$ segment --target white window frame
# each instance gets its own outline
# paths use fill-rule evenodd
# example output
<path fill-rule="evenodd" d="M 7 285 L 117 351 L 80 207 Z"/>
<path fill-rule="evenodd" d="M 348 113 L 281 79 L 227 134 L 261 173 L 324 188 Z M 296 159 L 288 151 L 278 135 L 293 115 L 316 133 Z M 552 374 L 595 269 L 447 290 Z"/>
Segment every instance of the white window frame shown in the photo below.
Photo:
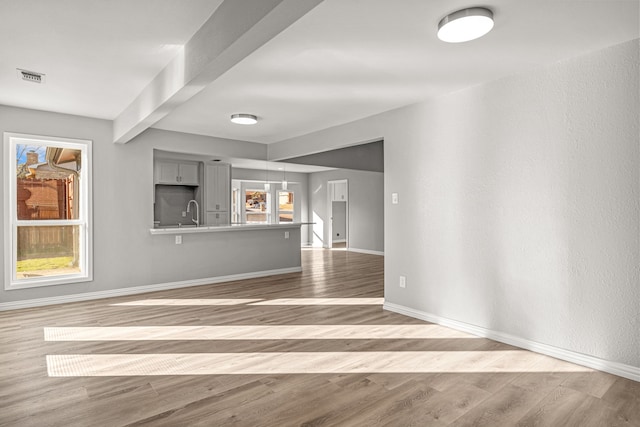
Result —
<path fill-rule="evenodd" d="M 92 184 L 92 140 L 84 140 L 4 132 L 5 175 L 4 220 L 4 242 L 5 290 L 11 290 L 93 281 L 93 257 L 92 196 L 91 192 Z M 79 193 L 80 205 L 78 209 L 78 219 L 62 220 L 43 220 L 33 221 L 17 219 L 17 201 L 16 148 L 17 144 L 53 146 L 64 148 L 79 149 L 81 153 L 82 174 L 79 183 Z M 76 273 L 41 277 L 18 279 L 16 274 L 17 256 L 17 232 L 18 226 L 79 226 L 80 231 L 79 254 L 79 262 L 80 272 Z"/>

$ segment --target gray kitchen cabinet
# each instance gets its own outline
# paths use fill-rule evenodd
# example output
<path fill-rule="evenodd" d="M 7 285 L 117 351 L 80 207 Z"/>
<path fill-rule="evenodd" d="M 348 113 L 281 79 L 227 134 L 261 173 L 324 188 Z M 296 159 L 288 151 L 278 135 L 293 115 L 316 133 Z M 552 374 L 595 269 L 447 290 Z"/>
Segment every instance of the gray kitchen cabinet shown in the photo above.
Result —
<path fill-rule="evenodd" d="M 229 216 L 228 212 L 218 212 L 208 211 L 206 214 L 206 225 L 218 226 L 219 225 L 229 225 Z"/>
<path fill-rule="evenodd" d="M 228 164 L 210 164 L 205 166 L 204 177 L 205 208 L 207 221 L 207 225 L 224 225 L 229 223 L 229 216 L 231 192 L 231 166 Z"/>
<path fill-rule="evenodd" d="M 155 184 L 172 185 L 181 185 L 198 186 L 199 184 L 198 163 L 179 162 L 166 160 L 157 160 L 155 167 Z"/>

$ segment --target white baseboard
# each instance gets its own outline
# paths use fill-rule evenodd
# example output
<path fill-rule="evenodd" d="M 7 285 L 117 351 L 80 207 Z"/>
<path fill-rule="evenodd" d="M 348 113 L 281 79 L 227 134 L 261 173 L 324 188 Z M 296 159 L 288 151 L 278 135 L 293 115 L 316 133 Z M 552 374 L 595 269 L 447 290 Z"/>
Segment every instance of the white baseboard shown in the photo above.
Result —
<path fill-rule="evenodd" d="M 334 240 L 336 239 L 332 240 L 332 243 L 345 243 L 346 241 L 346 239 Z"/>
<path fill-rule="evenodd" d="M 569 362 L 640 382 L 640 367 L 633 366 L 610 361 L 549 345 L 536 342 L 515 336 L 458 321 L 445 318 L 422 311 L 391 303 L 385 301 L 383 309 L 444 326 L 481 337 L 487 338 L 524 349 L 543 354 Z"/>
<path fill-rule="evenodd" d="M 361 249 L 350 247 L 346 250 L 353 252 L 366 254 L 375 255 L 384 256 L 384 252 L 380 251 L 376 251 L 364 249 Z"/>
<path fill-rule="evenodd" d="M 52 297 L 0 303 L 0 311 L 4 311 L 11 310 L 74 302 L 131 295 L 157 291 L 207 285 L 231 281 L 250 279 L 275 275 L 302 272 L 302 267 L 293 267 L 280 269 L 237 274 L 207 278 L 147 285 L 100 291 Z"/>

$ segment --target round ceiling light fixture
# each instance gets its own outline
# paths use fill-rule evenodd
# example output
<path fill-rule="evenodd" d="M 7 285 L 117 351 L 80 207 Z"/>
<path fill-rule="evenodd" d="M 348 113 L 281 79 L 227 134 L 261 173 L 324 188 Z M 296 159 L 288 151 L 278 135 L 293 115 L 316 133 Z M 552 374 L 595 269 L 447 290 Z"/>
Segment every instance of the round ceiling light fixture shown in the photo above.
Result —
<path fill-rule="evenodd" d="M 248 125 L 252 125 L 257 123 L 257 116 L 250 114 L 233 114 L 232 113 L 230 121 L 236 124 Z"/>
<path fill-rule="evenodd" d="M 486 8 L 478 7 L 473 7 L 454 12 L 444 17 L 439 23 L 437 35 L 440 40 L 451 43 L 458 43 L 473 40 L 483 36 L 489 32 L 494 27 L 493 15 L 492 11 Z"/>

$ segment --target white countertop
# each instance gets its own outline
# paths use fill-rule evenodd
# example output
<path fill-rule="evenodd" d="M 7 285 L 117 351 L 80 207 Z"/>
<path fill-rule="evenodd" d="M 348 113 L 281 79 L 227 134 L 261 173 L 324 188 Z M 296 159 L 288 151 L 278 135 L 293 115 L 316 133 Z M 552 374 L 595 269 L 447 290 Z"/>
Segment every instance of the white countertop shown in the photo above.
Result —
<path fill-rule="evenodd" d="M 193 226 L 173 227 L 150 228 L 149 232 L 154 235 L 177 234 L 204 233 L 209 232 L 247 231 L 286 228 L 297 228 L 306 223 L 279 223 L 277 224 L 236 224 L 221 226 L 201 226 L 197 227 Z"/>

